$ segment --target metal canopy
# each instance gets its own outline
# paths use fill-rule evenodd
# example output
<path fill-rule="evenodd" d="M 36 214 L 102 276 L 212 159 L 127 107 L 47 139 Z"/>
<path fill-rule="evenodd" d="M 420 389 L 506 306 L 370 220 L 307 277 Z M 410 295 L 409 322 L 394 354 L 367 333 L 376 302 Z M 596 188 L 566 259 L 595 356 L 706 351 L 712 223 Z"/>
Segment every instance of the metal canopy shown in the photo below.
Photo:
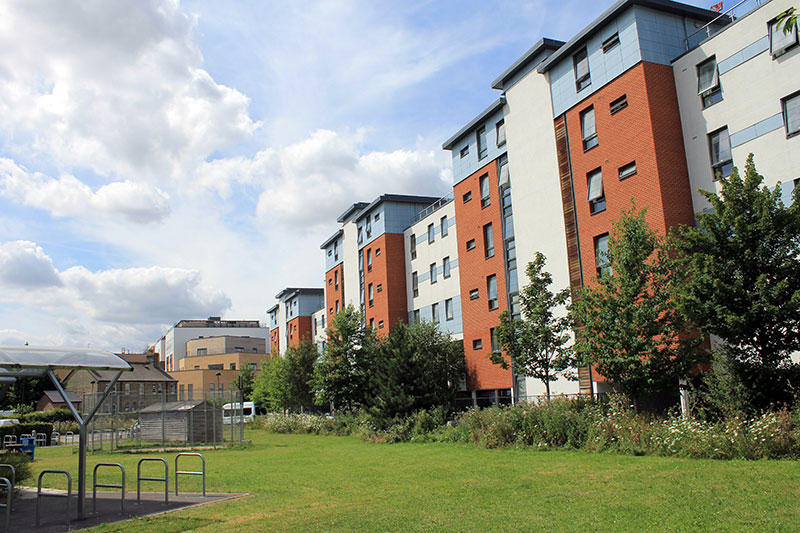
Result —
<path fill-rule="evenodd" d="M 80 428 L 80 434 L 78 460 L 78 520 L 84 519 L 86 484 L 86 461 L 87 427 L 97 411 L 116 384 L 123 371 L 131 371 L 132 367 L 124 360 L 111 352 L 99 350 L 58 348 L 54 347 L 10 346 L 0 346 L 0 383 L 7 387 L 8 381 L 20 377 L 48 376 L 64 400 Z M 101 399 L 87 415 L 83 418 L 69 398 L 53 371 L 57 369 L 86 370 L 116 370 L 115 374 L 103 393 Z"/>

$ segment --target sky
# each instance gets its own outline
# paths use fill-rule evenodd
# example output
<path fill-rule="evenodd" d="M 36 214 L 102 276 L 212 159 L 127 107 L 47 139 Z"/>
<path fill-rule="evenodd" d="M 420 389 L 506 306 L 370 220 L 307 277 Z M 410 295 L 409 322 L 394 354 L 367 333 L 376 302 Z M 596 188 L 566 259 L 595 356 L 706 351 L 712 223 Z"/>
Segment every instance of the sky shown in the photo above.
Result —
<path fill-rule="evenodd" d="M 543 36 L 566 41 L 611 5 L 611 1 L 573 0 L 304 1 L 124 0 L 6 0 L 0 4 L 0 235 L 0 343 L 143 350 L 179 320 L 219 316 L 264 321 L 277 293 L 286 286 L 323 286 L 324 257 L 319 245 L 338 229 L 336 217 L 355 201 L 370 201 L 382 193 L 446 195 L 453 185 L 450 157 L 440 144 L 500 96 L 490 82 Z M 688 2 L 705 8 L 714 2 Z"/>

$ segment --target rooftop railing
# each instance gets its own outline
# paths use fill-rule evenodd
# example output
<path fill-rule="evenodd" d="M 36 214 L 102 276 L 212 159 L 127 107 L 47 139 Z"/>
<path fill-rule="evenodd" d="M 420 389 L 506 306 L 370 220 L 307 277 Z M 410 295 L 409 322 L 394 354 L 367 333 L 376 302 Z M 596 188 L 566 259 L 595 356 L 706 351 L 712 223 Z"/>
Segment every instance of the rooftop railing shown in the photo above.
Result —
<path fill-rule="evenodd" d="M 733 22 L 770 0 L 742 0 L 732 7 L 721 13 L 712 20 L 684 39 L 685 43 L 685 49 L 688 51 L 699 45 L 702 41 L 713 35 L 726 26 L 714 25 L 727 18 Z"/>
<path fill-rule="evenodd" d="M 452 192 L 447 195 L 441 198 L 432 204 L 420 211 L 413 219 L 413 224 L 425 218 L 453 200 L 454 198 L 454 193 Z"/>

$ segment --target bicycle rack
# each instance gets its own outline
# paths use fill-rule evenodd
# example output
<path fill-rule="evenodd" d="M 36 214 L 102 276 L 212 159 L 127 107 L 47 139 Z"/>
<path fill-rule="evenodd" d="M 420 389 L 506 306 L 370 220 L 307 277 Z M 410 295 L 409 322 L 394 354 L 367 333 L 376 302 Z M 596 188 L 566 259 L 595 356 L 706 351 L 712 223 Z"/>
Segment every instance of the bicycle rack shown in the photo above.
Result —
<path fill-rule="evenodd" d="M 5 504 L 0 504 L 0 508 L 5 508 L 4 528 L 3 532 L 8 532 L 10 523 L 11 501 L 12 501 L 11 496 L 14 490 L 13 483 L 4 477 L 0 477 L 0 485 L 5 486 L 7 491 L 6 502 Z"/>
<path fill-rule="evenodd" d="M 35 439 L 35 443 L 36 447 L 46 447 L 47 445 L 47 435 L 43 433 L 37 433 Z"/>
<path fill-rule="evenodd" d="M 61 436 L 59 432 L 55 431 L 51 433 L 51 445 L 55 446 L 60 445 L 60 438 Z"/>
<path fill-rule="evenodd" d="M 140 498 L 140 487 L 141 481 L 152 481 L 163 482 L 165 485 L 165 504 L 168 504 L 168 464 L 166 460 L 162 458 L 145 457 L 145 458 L 140 459 L 137 465 L 137 503 L 141 503 Z M 145 477 L 141 477 L 141 464 L 146 461 L 159 462 L 163 463 L 165 470 L 165 474 L 163 478 Z"/>
<path fill-rule="evenodd" d="M 68 438 L 70 439 L 70 444 L 74 445 L 75 437 L 73 432 L 71 431 L 67 431 L 65 434 L 65 445 Z"/>
<path fill-rule="evenodd" d="M 62 470 L 45 470 L 40 473 L 38 480 L 36 511 L 36 525 L 40 526 L 40 501 L 42 497 L 65 498 L 67 499 L 67 523 L 70 523 L 70 506 L 72 482 L 71 476 L 68 471 Z M 68 483 L 67 495 L 57 494 L 42 494 L 42 479 L 45 474 L 62 474 L 66 476 Z"/>
<path fill-rule="evenodd" d="M 11 482 L 10 501 L 13 505 L 13 490 L 15 486 L 15 479 L 16 475 L 14 466 L 9 464 L 0 464 L 0 468 L 8 468 L 11 473 Z M 6 532 L 8 529 L 6 526 Z"/>
<path fill-rule="evenodd" d="M 106 488 L 113 488 L 121 490 L 121 514 L 124 514 L 125 490 L 125 469 L 120 463 L 98 463 L 93 470 L 93 513 L 96 513 L 96 501 L 97 487 Z M 118 485 L 114 484 L 97 484 L 97 471 L 99 467 L 116 467 L 120 469 L 122 475 L 121 484 Z"/>
<path fill-rule="evenodd" d="M 175 460 L 175 495 L 178 496 L 178 481 L 179 475 L 201 475 L 202 477 L 203 496 L 206 497 L 206 486 L 205 459 L 203 455 L 199 453 L 187 452 L 177 453 Z M 193 456 L 200 457 L 202 461 L 202 471 L 178 471 L 178 458 L 182 456 Z"/>
<path fill-rule="evenodd" d="M 15 444 L 17 443 L 17 439 L 16 435 L 10 434 L 8 434 L 3 436 L 3 448 L 5 449 L 8 444 Z"/>

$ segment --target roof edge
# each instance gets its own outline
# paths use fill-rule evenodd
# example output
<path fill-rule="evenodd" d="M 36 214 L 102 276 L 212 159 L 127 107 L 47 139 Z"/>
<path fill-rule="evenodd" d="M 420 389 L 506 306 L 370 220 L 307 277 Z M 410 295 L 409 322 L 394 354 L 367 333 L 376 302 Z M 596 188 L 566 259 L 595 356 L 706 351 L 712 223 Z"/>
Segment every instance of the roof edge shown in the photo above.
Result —
<path fill-rule="evenodd" d="M 530 63 L 533 57 L 540 52 L 547 49 L 556 50 L 566 43 L 563 41 L 543 37 L 532 47 L 513 63 L 492 82 L 492 89 L 503 90 L 505 83 Z"/>
<path fill-rule="evenodd" d="M 445 150 L 451 150 L 453 145 L 464 136 L 480 122 L 482 121 L 506 103 L 505 97 L 501 96 L 483 111 L 471 120 L 455 134 L 442 144 L 442 148 Z"/>

